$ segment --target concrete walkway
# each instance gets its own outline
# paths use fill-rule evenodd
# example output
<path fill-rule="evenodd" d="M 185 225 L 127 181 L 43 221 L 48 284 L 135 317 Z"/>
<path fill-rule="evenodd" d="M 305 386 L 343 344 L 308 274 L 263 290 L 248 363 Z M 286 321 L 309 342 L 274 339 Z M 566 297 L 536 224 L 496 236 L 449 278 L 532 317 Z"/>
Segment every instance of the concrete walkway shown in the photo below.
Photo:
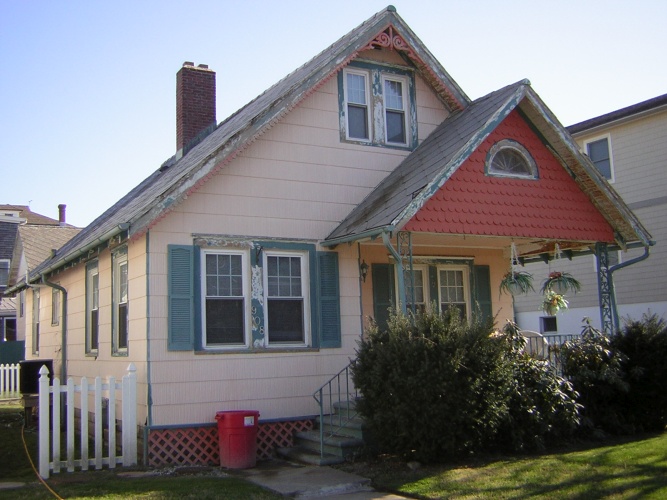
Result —
<path fill-rule="evenodd" d="M 397 500 L 405 498 L 400 496 L 373 491 L 370 479 L 359 476 L 326 466 L 307 466 L 279 460 L 271 460 L 263 462 L 258 462 L 257 466 L 251 469 L 237 470 L 227 470 L 228 473 L 286 496 L 297 498 L 326 497 L 342 498 L 348 500 L 365 500 L 376 499 Z"/>

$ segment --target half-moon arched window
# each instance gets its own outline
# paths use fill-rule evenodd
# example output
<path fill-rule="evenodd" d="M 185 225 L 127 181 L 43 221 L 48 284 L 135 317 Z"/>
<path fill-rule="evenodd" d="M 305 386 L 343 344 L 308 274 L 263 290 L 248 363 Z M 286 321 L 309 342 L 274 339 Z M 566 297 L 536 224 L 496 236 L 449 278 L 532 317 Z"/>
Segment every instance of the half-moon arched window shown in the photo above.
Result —
<path fill-rule="evenodd" d="M 534 160 L 526 148 L 516 141 L 508 139 L 504 139 L 494 144 L 488 152 L 486 164 L 486 170 L 489 175 L 515 177 L 534 179 L 538 178 L 538 171 Z"/>

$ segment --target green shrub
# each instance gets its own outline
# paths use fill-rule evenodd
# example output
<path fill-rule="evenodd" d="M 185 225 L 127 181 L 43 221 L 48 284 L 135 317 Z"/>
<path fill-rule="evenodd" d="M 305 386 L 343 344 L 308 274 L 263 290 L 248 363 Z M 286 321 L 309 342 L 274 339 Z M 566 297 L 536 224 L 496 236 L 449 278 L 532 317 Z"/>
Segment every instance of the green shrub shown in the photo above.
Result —
<path fill-rule="evenodd" d="M 602 431 L 614 434 L 627 433 L 626 420 L 620 398 L 629 391 L 622 367 L 623 355 L 612 347 L 611 339 L 596 329 L 587 321 L 582 331 L 581 337 L 564 343 L 560 350 L 564 376 L 568 378 L 579 395 L 578 401 L 582 406 L 582 431 L 586 433 L 593 431 Z"/>
<path fill-rule="evenodd" d="M 380 449 L 424 461 L 441 460 L 491 447 L 518 449 L 538 448 L 550 440 L 567 435 L 577 422 L 577 406 L 572 398 L 573 394 L 566 382 L 552 374 L 545 365 L 526 356 L 511 342 L 508 334 L 494 335 L 492 322 L 463 322 L 454 310 L 442 315 L 436 312 L 419 313 L 413 318 L 391 313 L 387 330 L 381 331 L 373 324 L 359 344 L 358 355 L 352 368 L 355 383 L 363 396 L 357 405 Z"/>
<path fill-rule="evenodd" d="M 619 396 L 619 403 L 624 412 L 624 420 L 629 430 L 634 432 L 663 431 L 667 423 L 667 325 L 664 320 L 654 315 L 645 315 L 641 321 L 627 320 L 622 331 L 612 337 L 611 346 L 623 355 L 621 366 L 629 390 Z"/>
<path fill-rule="evenodd" d="M 512 368 L 512 384 L 509 395 L 509 410 L 497 434 L 496 446 L 511 451 L 529 451 L 542 450 L 551 444 L 557 444 L 571 438 L 580 423 L 579 414 L 581 407 L 576 401 L 577 395 L 570 382 L 556 373 L 546 360 L 537 359 L 525 352 L 526 339 L 520 335 L 516 324 L 508 322 L 503 330 L 503 335 L 507 342 L 508 359 Z"/>

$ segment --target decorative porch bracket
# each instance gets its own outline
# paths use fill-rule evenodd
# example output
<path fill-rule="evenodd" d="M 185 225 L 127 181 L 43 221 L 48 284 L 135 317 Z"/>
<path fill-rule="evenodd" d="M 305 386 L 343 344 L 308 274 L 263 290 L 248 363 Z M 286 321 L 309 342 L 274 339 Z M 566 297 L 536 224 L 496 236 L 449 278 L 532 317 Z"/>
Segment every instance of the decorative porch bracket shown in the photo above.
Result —
<path fill-rule="evenodd" d="M 412 247 L 411 232 L 401 231 L 397 233 L 397 239 L 398 253 L 401 258 L 404 275 L 408 281 L 404 280 L 404 282 L 406 289 L 406 299 L 410 305 L 413 313 L 415 313 L 415 288 L 413 268 L 413 260 Z"/>
<path fill-rule="evenodd" d="M 613 282 L 611 273 L 609 269 L 608 251 L 608 247 L 606 243 L 596 243 L 595 252 L 597 264 L 599 300 L 602 330 L 605 334 L 610 335 L 613 333 L 614 325 L 613 317 L 614 301 Z"/>

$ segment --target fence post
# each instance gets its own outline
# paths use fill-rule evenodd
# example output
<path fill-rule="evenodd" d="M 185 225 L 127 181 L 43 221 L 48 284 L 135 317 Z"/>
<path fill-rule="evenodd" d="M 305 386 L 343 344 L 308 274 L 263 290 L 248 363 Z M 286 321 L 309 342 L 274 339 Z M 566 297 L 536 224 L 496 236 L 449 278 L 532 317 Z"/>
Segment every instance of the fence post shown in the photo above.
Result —
<path fill-rule="evenodd" d="M 39 470 L 40 476 L 44 479 L 49 479 L 49 402 L 50 396 L 49 379 L 48 375 L 50 370 L 44 365 L 39 370 L 39 407 L 38 425 L 39 445 Z"/>
<path fill-rule="evenodd" d="M 112 469 L 116 467 L 116 430 L 115 407 L 115 394 L 116 386 L 115 377 L 111 376 L 108 379 L 108 405 L 107 409 L 108 413 L 108 446 L 109 468 Z"/>
<path fill-rule="evenodd" d="M 123 377 L 122 382 L 123 386 L 122 407 L 122 458 L 124 466 L 131 466 L 137 464 L 137 440 L 136 417 L 136 366 L 131 362 L 127 370 L 128 374 Z"/>
<path fill-rule="evenodd" d="M 89 447 L 88 449 L 89 435 L 88 406 L 89 400 L 89 388 L 87 379 L 84 375 L 81 380 L 81 385 L 80 392 L 81 390 L 80 430 L 81 460 L 81 469 L 85 471 L 89 469 Z"/>

